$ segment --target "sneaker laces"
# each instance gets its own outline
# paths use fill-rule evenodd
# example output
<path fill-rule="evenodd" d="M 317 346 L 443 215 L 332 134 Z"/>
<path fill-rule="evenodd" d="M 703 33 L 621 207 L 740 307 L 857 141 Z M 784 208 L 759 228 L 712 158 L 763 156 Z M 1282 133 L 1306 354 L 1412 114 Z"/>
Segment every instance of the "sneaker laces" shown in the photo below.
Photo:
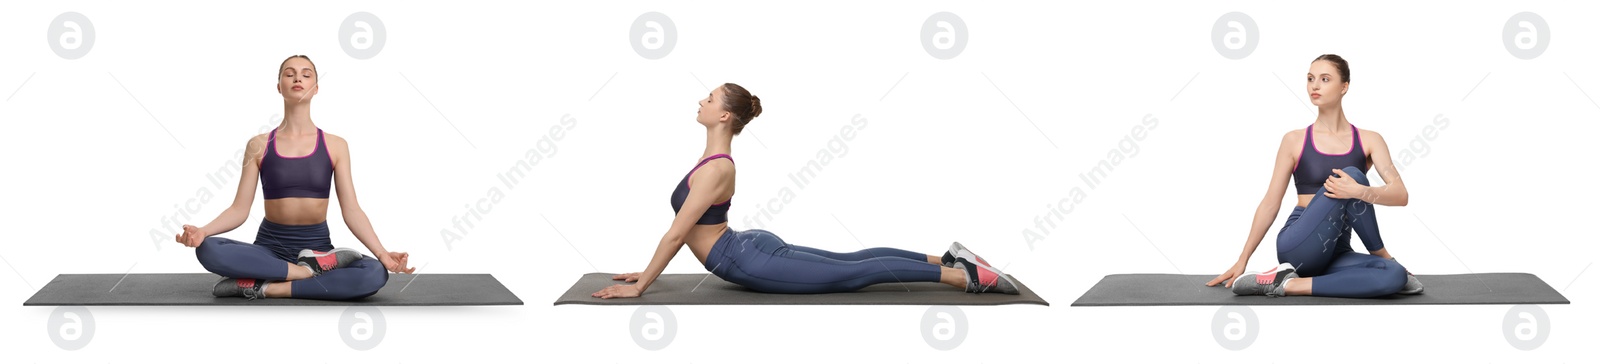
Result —
<path fill-rule="evenodd" d="M 248 300 L 255 300 L 259 298 L 264 298 L 264 288 L 266 283 L 258 280 L 250 287 L 242 287 L 242 293 Z"/>

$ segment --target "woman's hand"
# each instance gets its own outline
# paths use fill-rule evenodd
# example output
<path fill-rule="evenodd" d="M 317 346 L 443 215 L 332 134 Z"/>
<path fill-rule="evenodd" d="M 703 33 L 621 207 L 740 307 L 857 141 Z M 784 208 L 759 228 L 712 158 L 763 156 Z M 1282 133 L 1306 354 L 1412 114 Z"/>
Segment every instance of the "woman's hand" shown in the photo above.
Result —
<path fill-rule="evenodd" d="M 638 281 L 640 276 L 639 271 L 634 273 L 618 274 L 613 276 L 612 280 L 623 280 L 630 283 Z"/>
<path fill-rule="evenodd" d="M 1367 194 L 1370 187 L 1362 185 L 1353 179 L 1345 172 L 1338 169 L 1333 169 L 1334 176 L 1330 176 L 1325 182 L 1324 186 L 1326 190 L 1325 195 L 1330 198 L 1339 199 L 1361 198 Z"/>
<path fill-rule="evenodd" d="M 604 299 L 617 298 L 628 298 L 639 297 L 641 293 L 634 285 L 629 285 L 617 284 L 605 288 L 592 294 L 591 296 Z"/>
<path fill-rule="evenodd" d="M 1206 286 L 1214 286 L 1220 283 L 1224 284 L 1224 286 L 1230 288 L 1234 280 L 1243 274 L 1245 262 L 1237 263 L 1226 271 L 1207 283 Z"/>
<path fill-rule="evenodd" d="M 415 272 L 416 268 L 409 268 L 408 262 L 409 254 L 404 252 L 387 252 L 387 255 L 380 255 L 379 259 L 381 263 L 388 271 L 396 273 L 405 273 L 407 274 Z"/>
<path fill-rule="evenodd" d="M 176 235 L 175 240 L 184 246 L 193 248 L 199 246 L 207 236 L 200 228 L 187 224 L 183 226 L 183 233 Z"/>

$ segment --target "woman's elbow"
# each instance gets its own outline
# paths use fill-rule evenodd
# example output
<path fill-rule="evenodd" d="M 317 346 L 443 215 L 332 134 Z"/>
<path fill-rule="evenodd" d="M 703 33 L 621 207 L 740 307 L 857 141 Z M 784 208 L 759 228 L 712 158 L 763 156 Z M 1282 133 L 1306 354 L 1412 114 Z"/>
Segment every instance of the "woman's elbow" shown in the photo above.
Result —
<path fill-rule="evenodd" d="M 364 217 L 366 216 L 363 209 L 359 205 L 351 203 L 347 205 L 341 203 L 340 208 L 341 216 L 347 220 Z"/>
<path fill-rule="evenodd" d="M 681 231 L 677 231 L 677 229 L 671 229 L 663 235 L 660 242 L 660 246 L 678 246 L 686 243 L 686 238 L 687 232 Z"/>
<path fill-rule="evenodd" d="M 1395 202 L 1389 206 L 1402 207 L 1408 205 L 1409 199 L 1409 194 L 1405 191 L 1401 189 L 1400 193 L 1395 196 Z"/>

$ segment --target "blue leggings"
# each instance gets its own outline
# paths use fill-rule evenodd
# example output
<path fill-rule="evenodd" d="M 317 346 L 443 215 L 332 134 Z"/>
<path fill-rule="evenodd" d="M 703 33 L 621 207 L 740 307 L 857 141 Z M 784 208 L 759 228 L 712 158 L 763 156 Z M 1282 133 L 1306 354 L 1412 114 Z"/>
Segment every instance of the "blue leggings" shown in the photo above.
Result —
<path fill-rule="evenodd" d="M 1296 207 L 1279 233 L 1277 243 L 1278 261 L 1295 265 L 1298 276 L 1315 277 L 1312 296 L 1363 298 L 1386 296 L 1400 291 L 1407 279 L 1406 269 L 1394 261 L 1371 255 L 1354 252 L 1350 244 L 1352 230 L 1358 235 L 1369 252 L 1385 248 L 1379 232 L 1372 204 L 1356 199 L 1335 199 L 1325 196 L 1326 188 L 1320 188 L 1306 207 Z M 1357 167 L 1347 167 L 1342 170 L 1361 185 L 1370 186 L 1367 176 Z"/>
<path fill-rule="evenodd" d="M 254 245 L 220 237 L 207 237 L 195 251 L 197 258 L 206 270 L 225 277 L 262 279 L 269 281 L 283 281 L 289 272 L 286 263 L 293 264 L 302 248 L 328 252 L 333 249 L 326 222 L 310 225 L 284 225 L 263 220 Z M 341 268 L 327 271 L 316 277 L 296 281 L 291 287 L 291 297 L 327 300 L 352 300 L 366 297 L 375 293 L 387 283 L 388 273 L 379 261 L 369 256 Z"/>
<path fill-rule="evenodd" d="M 928 262 L 925 254 L 890 248 L 874 248 L 848 253 L 839 253 L 788 244 L 775 235 L 765 230 L 751 230 L 740 232 L 728 229 L 718 240 L 706 257 L 705 268 L 720 278 L 756 291 L 772 293 L 789 293 L 800 294 L 850 292 L 878 283 L 908 282 L 940 282 L 941 266 Z"/>

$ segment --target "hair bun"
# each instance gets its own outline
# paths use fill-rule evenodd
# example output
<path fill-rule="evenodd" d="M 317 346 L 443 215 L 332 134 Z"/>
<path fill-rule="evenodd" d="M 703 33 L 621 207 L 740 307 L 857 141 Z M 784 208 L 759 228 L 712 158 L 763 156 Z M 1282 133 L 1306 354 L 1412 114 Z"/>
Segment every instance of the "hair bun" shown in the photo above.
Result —
<path fill-rule="evenodd" d="M 751 104 L 751 108 L 749 114 L 744 118 L 747 120 L 752 119 L 758 116 L 762 113 L 762 108 L 759 97 L 752 95 L 750 96 Z"/>

